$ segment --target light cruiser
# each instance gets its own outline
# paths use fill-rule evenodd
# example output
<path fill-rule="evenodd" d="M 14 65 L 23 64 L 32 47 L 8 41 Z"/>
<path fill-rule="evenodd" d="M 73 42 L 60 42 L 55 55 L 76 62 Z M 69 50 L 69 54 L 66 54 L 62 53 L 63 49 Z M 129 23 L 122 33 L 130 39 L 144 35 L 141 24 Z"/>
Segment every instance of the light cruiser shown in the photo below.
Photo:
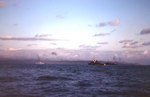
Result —
<path fill-rule="evenodd" d="M 36 64 L 46 64 L 44 62 L 40 61 L 36 62 L 34 63 Z"/>
<path fill-rule="evenodd" d="M 40 61 L 40 58 L 38 54 L 38 61 L 34 63 L 37 64 L 46 64 L 44 62 Z"/>
<path fill-rule="evenodd" d="M 119 65 L 117 63 L 113 62 L 103 62 L 95 60 L 93 60 L 89 63 L 87 64 L 92 65 L 104 65 L 102 66 L 109 65 Z"/>

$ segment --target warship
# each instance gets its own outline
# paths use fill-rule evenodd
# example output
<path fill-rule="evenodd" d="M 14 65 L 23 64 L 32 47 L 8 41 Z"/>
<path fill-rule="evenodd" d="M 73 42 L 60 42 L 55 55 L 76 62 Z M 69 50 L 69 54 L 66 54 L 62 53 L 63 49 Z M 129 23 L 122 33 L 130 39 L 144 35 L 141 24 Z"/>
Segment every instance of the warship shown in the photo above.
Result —
<path fill-rule="evenodd" d="M 87 64 L 92 65 L 104 65 L 102 66 L 109 65 L 119 65 L 115 62 L 105 62 L 94 60 L 93 60 Z"/>
<path fill-rule="evenodd" d="M 36 64 L 46 64 L 44 62 L 40 61 L 40 59 L 39 55 L 37 55 L 38 59 L 35 63 Z"/>

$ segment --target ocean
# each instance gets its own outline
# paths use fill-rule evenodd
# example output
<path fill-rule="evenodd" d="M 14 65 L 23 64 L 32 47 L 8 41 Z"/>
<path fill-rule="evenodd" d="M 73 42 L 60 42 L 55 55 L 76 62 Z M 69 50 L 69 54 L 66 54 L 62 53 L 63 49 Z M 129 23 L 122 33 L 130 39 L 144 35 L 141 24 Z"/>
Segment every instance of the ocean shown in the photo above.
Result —
<path fill-rule="evenodd" d="M 28 64 L 15 64 L 11 65 L 11 64 L 7 65 L 3 64 L 5 65 L 0 65 L 0 97 L 150 97 L 150 66 L 124 66 L 120 65 L 114 66 L 96 66 L 81 64 L 71 64 L 73 65 L 67 64 L 57 64 L 50 65 L 46 64 L 42 65 Z"/>

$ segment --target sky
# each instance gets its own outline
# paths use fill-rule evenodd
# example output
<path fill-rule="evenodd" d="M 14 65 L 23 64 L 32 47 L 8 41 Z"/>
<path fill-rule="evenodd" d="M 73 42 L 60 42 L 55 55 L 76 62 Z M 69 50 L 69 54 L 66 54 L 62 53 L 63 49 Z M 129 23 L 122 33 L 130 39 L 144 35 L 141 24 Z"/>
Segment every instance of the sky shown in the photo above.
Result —
<path fill-rule="evenodd" d="M 42 59 L 59 60 L 90 60 L 94 59 L 101 60 L 114 60 L 114 56 L 118 60 L 122 61 L 133 62 L 148 64 L 150 56 L 150 18 L 150 0 L 0 0 L 0 58 L 37 58 L 37 53 Z"/>

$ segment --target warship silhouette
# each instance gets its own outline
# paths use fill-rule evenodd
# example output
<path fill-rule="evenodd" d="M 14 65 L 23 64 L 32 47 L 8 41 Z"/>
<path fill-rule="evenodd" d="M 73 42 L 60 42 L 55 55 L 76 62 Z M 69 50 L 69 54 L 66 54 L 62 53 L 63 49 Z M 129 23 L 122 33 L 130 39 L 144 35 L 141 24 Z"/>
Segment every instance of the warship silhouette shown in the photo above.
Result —
<path fill-rule="evenodd" d="M 104 65 L 102 66 L 109 65 L 118 65 L 117 62 L 106 62 L 108 61 L 104 62 L 95 60 L 93 60 L 87 64 L 92 65 Z"/>
<path fill-rule="evenodd" d="M 45 63 L 41 61 L 39 55 L 37 55 L 38 59 L 35 63 L 36 64 L 45 64 Z"/>

